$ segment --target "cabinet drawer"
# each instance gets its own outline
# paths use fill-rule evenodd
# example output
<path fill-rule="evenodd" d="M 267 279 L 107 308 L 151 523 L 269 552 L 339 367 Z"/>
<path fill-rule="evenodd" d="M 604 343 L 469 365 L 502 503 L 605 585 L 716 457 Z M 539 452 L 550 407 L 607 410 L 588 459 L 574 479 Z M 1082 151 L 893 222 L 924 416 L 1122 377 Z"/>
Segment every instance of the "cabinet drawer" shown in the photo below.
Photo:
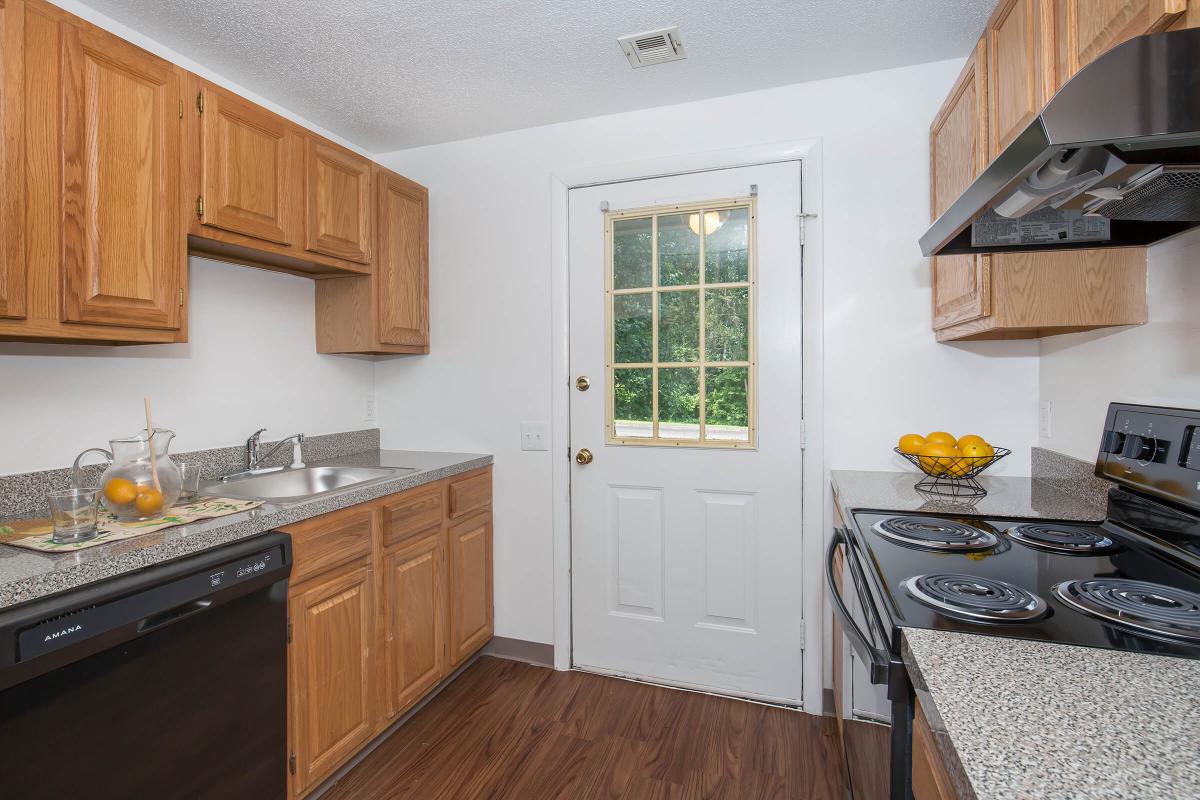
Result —
<path fill-rule="evenodd" d="M 492 498 L 492 488 L 491 475 L 489 471 L 449 483 L 448 514 L 451 519 L 455 519 L 491 504 Z"/>
<path fill-rule="evenodd" d="M 367 556 L 371 553 L 371 537 L 372 513 L 370 509 L 352 508 L 303 522 L 283 529 L 293 537 L 293 569 L 291 577 L 292 584 L 296 584 L 339 565 L 348 563 Z"/>
<path fill-rule="evenodd" d="M 382 513 L 383 539 L 385 546 L 391 546 L 441 523 L 442 517 L 442 486 L 434 486 L 414 490 L 393 496 L 384 501 Z"/>

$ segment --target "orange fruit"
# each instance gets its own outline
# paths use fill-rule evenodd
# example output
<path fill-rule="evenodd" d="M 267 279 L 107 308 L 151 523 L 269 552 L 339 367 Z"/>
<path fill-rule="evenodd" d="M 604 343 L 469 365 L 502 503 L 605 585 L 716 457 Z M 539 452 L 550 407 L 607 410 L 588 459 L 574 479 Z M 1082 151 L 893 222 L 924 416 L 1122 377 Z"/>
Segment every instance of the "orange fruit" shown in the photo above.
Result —
<path fill-rule="evenodd" d="M 932 442 L 927 439 L 925 444 L 918 451 L 919 457 L 918 461 L 922 469 L 931 476 L 939 476 L 945 474 L 955 463 L 955 459 L 961 457 L 961 453 L 954 445 L 938 442 Z"/>
<path fill-rule="evenodd" d="M 909 433 L 900 437 L 898 444 L 898 448 L 902 453 L 915 454 L 919 451 L 920 447 L 925 444 L 925 438 L 917 434 Z"/>
<path fill-rule="evenodd" d="M 104 489 L 104 493 L 107 500 L 116 505 L 126 505 L 135 501 L 138 493 L 137 488 L 133 482 L 124 478 L 113 478 L 107 482 Z"/>
<path fill-rule="evenodd" d="M 976 465 L 974 459 L 962 457 L 956 460 L 947 467 L 944 474 L 950 477 L 957 478 L 964 478 Z"/>
<path fill-rule="evenodd" d="M 973 464 L 982 464 L 984 459 L 992 458 L 995 454 L 994 448 L 986 442 L 980 442 L 976 443 L 969 443 L 960 449 L 964 456 L 977 459 Z"/>
<path fill-rule="evenodd" d="M 929 434 L 925 437 L 926 443 L 933 443 L 944 444 L 953 447 L 957 446 L 957 439 L 950 433 L 942 431 L 936 431 Z"/>
<path fill-rule="evenodd" d="M 151 487 L 144 486 L 139 488 L 134 505 L 140 514 L 147 515 L 155 514 L 162 510 L 163 506 L 164 498 L 161 492 Z"/>
<path fill-rule="evenodd" d="M 973 444 L 987 444 L 986 440 L 980 436 L 972 434 L 968 434 L 959 438 L 957 442 L 959 449 L 965 451 L 966 446 Z"/>

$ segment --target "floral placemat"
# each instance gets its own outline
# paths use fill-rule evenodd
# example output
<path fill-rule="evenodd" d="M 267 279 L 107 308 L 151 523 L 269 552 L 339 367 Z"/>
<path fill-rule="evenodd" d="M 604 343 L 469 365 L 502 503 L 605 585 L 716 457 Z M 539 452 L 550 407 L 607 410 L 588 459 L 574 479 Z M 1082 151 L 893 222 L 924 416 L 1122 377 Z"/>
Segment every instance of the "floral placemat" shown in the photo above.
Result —
<path fill-rule="evenodd" d="M 52 541 L 53 528 L 49 519 L 17 520 L 0 524 L 0 543 L 46 552 L 59 552 L 76 551 L 206 519 L 221 517 L 245 511 L 262 505 L 262 501 L 253 501 L 206 497 L 190 503 L 174 505 L 165 515 L 143 521 L 127 522 L 118 521 L 108 510 L 101 509 L 97 526 L 98 534 L 95 538 L 82 542 L 61 544 Z"/>

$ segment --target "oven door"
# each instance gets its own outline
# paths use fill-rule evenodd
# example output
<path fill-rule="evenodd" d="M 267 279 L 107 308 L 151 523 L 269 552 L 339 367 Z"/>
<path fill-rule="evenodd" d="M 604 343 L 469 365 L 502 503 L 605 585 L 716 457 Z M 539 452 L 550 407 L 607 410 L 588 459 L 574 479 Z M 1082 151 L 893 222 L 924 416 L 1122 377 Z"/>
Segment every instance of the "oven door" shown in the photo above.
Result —
<path fill-rule="evenodd" d="M 843 681 L 842 646 L 848 641 L 853 658 L 862 668 L 862 675 L 850 675 L 849 692 L 835 687 L 835 692 L 852 796 L 858 800 L 874 800 L 889 797 L 898 800 L 911 799 L 911 689 L 902 662 L 890 649 L 888 631 L 867 583 L 864 560 L 848 530 L 836 528 L 825 558 L 825 580 L 834 614 L 834 682 Z M 892 728 L 885 734 L 861 719 L 878 720 L 885 715 Z M 860 705 L 868 705 L 886 713 L 856 713 Z M 880 760 L 887 762 L 881 770 Z"/>

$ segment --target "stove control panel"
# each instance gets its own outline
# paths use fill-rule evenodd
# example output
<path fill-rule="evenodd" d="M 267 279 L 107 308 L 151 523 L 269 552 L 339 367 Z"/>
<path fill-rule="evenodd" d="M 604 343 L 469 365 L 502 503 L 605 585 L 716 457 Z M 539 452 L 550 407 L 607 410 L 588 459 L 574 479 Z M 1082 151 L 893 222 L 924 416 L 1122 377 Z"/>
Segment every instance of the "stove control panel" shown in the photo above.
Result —
<path fill-rule="evenodd" d="M 1193 508 L 1200 509 L 1200 410 L 1194 410 L 1114 403 L 1109 408 L 1096 465 L 1096 475 L 1141 492 Z"/>

